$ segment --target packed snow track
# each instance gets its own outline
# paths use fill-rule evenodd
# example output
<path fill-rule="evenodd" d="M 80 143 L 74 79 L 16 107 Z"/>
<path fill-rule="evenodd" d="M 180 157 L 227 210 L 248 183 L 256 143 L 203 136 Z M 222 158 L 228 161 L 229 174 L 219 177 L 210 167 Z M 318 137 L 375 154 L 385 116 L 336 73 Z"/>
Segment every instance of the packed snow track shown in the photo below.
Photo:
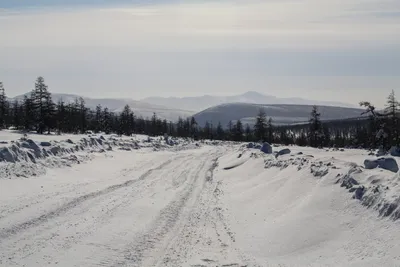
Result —
<path fill-rule="evenodd" d="M 216 206 L 216 184 L 212 182 L 213 172 L 219 156 L 223 153 L 222 148 L 207 148 L 178 153 L 162 152 L 151 156 L 139 153 L 121 152 L 113 158 L 101 159 L 66 172 L 64 177 L 47 175 L 46 180 L 26 180 L 26 185 L 10 199 L 0 204 L 0 266 L 187 266 L 209 266 L 212 261 L 213 265 L 246 266 L 239 262 L 224 262 L 218 263 L 208 259 L 197 259 L 195 254 L 201 252 L 195 248 L 205 246 L 209 249 L 218 246 L 216 253 L 231 254 L 236 252 L 229 247 L 233 242 Z M 57 186 L 56 179 L 62 179 L 62 186 Z M 209 229 L 216 232 L 209 237 Z M 232 259 L 232 255 L 226 255 L 227 259 Z M 132 166 L 126 164 L 132 160 Z M 23 185 L 16 182 L 15 186 Z M 235 255 L 239 261 L 239 255 Z"/>

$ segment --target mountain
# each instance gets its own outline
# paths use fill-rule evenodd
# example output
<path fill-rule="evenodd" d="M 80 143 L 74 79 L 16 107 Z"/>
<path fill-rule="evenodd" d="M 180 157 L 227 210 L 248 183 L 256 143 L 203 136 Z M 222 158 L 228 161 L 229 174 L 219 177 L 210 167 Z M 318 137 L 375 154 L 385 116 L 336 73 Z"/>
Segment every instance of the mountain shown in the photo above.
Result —
<path fill-rule="evenodd" d="M 110 98 L 100 99 L 86 97 L 82 97 L 85 101 L 87 107 L 94 109 L 97 105 L 101 105 L 103 107 L 107 107 L 110 111 L 115 112 L 120 112 L 125 105 L 129 105 L 133 111 L 137 116 L 141 116 L 145 118 L 150 117 L 155 113 L 162 119 L 166 119 L 169 121 L 176 121 L 180 117 L 185 117 L 193 115 L 194 111 L 183 110 L 175 108 L 170 108 L 159 105 L 151 104 L 140 101 L 129 99 L 114 99 Z M 70 94 L 64 94 L 52 93 L 52 97 L 54 102 L 56 103 L 60 100 L 62 100 L 66 103 L 74 102 L 76 99 L 81 97 L 81 96 Z M 21 101 L 25 95 L 31 94 L 29 93 L 12 98 Z"/>
<path fill-rule="evenodd" d="M 219 121 L 224 127 L 231 121 L 236 121 L 240 119 L 244 125 L 248 123 L 250 125 L 254 125 L 256 116 L 261 108 L 266 112 L 267 116 L 272 118 L 275 124 L 291 124 L 304 122 L 308 121 L 312 107 L 311 105 L 289 105 L 285 104 L 281 105 L 265 105 L 241 103 L 232 103 L 228 104 L 224 104 L 209 108 L 194 115 L 195 118 L 199 125 L 203 126 L 207 121 L 216 125 Z M 322 121 L 323 120 L 329 120 L 353 118 L 360 117 L 364 110 L 360 109 L 328 106 L 318 106 Z"/>
<path fill-rule="evenodd" d="M 199 111 L 218 105 L 228 103 L 238 103 L 261 104 L 281 104 L 304 105 L 310 105 L 333 106 L 353 108 L 353 105 L 339 102 L 309 100 L 301 98 L 279 98 L 274 96 L 266 95 L 254 91 L 250 91 L 240 95 L 228 96 L 213 96 L 209 95 L 194 97 L 185 97 L 181 98 L 173 97 L 166 98 L 160 97 L 151 97 L 142 99 L 142 102 L 169 107 L 187 110 L 192 110 Z"/>

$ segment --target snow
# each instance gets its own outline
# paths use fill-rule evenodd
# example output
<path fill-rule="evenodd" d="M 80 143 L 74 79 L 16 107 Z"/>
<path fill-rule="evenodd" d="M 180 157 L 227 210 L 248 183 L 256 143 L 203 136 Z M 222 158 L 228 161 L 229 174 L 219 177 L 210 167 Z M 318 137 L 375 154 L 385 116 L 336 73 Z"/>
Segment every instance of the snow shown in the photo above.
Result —
<path fill-rule="evenodd" d="M 244 164 L 232 170 L 224 172 L 217 176 L 223 181 L 224 192 L 223 201 L 230 218 L 229 222 L 235 235 L 236 243 L 240 245 L 243 254 L 247 255 L 260 266 L 397 266 L 400 262 L 399 224 L 390 220 L 379 218 L 376 213 L 365 209 L 358 200 L 352 199 L 348 193 L 336 184 L 338 173 L 344 172 L 349 169 L 348 164 L 341 160 L 332 159 L 332 154 L 338 154 L 311 149 L 304 149 L 314 154 L 314 161 L 322 160 L 326 164 L 330 163 L 338 169 L 330 169 L 328 174 L 318 178 L 311 176 L 309 168 L 297 169 L 294 165 L 283 168 L 264 168 L 264 157 L 255 157 Z M 371 177 L 380 178 L 382 183 L 388 184 L 399 178 L 398 174 L 394 177 L 388 172 L 375 171 L 371 173 L 360 173 L 356 176 L 360 183 L 367 185 L 367 180 L 371 181 Z M 390 191 L 399 197 L 398 187 Z M 302 148 L 293 148 L 295 152 Z M 220 162 L 224 162 L 225 158 L 220 158 Z M 364 180 L 358 179 L 365 176 Z"/>
<path fill-rule="evenodd" d="M 29 135 L 30 139 L 42 149 L 61 148 L 81 144 L 85 148 L 77 152 L 39 158 L 29 164 L 34 174 L 30 175 L 27 165 L 22 160 L 16 163 L 2 162 L 0 166 L 17 169 L 26 174 L 24 178 L 0 172 L 0 266 L 160 266 L 165 267 L 194 266 L 400 266 L 400 210 L 400 188 L 398 184 L 400 174 L 378 168 L 368 170 L 363 167 L 364 160 L 369 157 L 369 151 L 350 149 L 345 150 L 274 146 L 274 152 L 290 149 L 289 153 L 276 157 L 244 144 L 211 141 L 197 142 L 175 138 L 172 146 L 166 143 L 163 137 L 150 138 L 146 136 L 124 137 L 101 135 L 102 143 L 91 144 L 91 139 L 86 135 L 41 136 Z M 7 147 L 22 136 L 9 132 L 0 132 L 0 140 L 8 140 Z M 69 160 L 67 165 L 60 159 L 65 156 L 76 157 L 81 164 Z M 100 151 L 109 144 L 113 149 Z M 41 146 L 41 142 L 49 142 L 51 146 Z M 57 164 L 46 164 L 47 160 Z M 67 143 L 68 138 L 75 144 Z"/>

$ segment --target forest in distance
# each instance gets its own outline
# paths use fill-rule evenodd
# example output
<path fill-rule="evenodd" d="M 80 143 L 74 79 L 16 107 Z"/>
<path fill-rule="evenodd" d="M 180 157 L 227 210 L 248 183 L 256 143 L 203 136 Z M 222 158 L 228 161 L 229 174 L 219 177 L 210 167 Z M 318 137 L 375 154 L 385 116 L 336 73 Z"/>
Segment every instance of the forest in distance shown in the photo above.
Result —
<path fill-rule="evenodd" d="M 7 99 L 6 90 L 0 81 L 0 129 L 13 129 L 25 132 L 35 131 L 41 134 L 55 132 L 59 134 L 64 133 L 85 133 L 89 131 L 96 132 L 115 133 L 120 135 L 145 134 L 151 136 L 167 135 L 172 136 L 199 139 L 221 140 L 243 142 L 264 142 L 317 147 L 352 147 L 372 149 L 377 148 L 387 149 L 400 145 L 400 104 L 395 95 L 394 90 L 388 97 L 385 109 L 379 110 L 370 102 L 359 102 L 369 116 L 350 119 L 327 121 L 322 121 L 317 105 L 311 108 L 309 122 L 304 124 L 283 125 L 275 126 L 273 121 L 264 110 L 260 109 L 254 126 L 244 125 L 240 120 L 232 121 L 227 125 L 208 123 L 200 126 L 193 117 L 180 118 L 175 122 L 159 118 L 156 113 L 150 118 L 137 117 L 127 104 L 121 113 L 110 112 L 108 108 L 98 105 L 94 110 L 87 107 L 83 98 L 78 98 L 72 102 L 66 103 L 61 100 L 55 103 L 43 77 L 38 77 L 35 82 L 35 86 L 30 95 L 25 95 L 23 101 Z"/>

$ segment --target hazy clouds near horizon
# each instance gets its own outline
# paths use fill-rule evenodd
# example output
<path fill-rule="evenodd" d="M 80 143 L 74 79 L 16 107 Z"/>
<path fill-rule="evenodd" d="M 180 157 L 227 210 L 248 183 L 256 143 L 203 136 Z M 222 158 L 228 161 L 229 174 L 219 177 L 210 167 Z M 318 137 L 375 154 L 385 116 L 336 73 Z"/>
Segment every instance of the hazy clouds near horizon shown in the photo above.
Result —
<path fill-rule="evenodd" d="M 27 7 L 20 1 L 0 1 L 0 78 L 11 96 L 24 93 L 33 87 L 33 82 L 38 75 L 44 76 L 52 91 L 100 97 L 128 97 L 138 99 L 150 96 L 188 96 L 208 94 L 229 95 L 251 90 L 283 97 L 298 97 L 354 103 L 366 99 L 382 105 L 388 93 L 393 89 L 400 94 L 400 0 L 275 0 L 253 1 L 249 0 L 221 1 L 160 1 L 95 1 L 89 0 L 79 1 L 35 1 L 35 7 Z"/>

